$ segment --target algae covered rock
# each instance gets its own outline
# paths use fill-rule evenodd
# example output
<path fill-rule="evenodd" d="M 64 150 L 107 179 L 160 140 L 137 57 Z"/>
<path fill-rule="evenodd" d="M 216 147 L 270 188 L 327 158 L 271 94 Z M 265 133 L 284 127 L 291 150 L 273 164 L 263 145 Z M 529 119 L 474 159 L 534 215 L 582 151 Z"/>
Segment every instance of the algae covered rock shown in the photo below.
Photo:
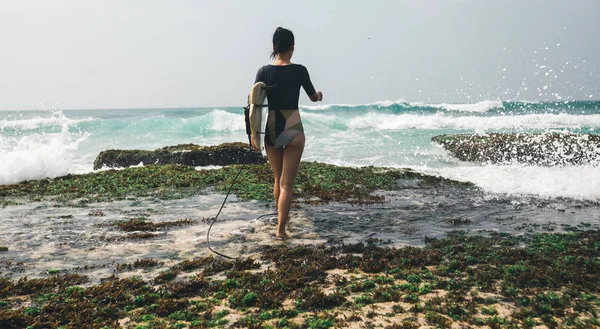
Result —
<path fill-rule="evenodd" d="M 226 143 L 216 146 L 209 146 L 205 147 L 194 144 L 182 144 L 174 146 L 169 146 L 157 149 L 153 151 L 143 150 L 110 150 L 102 151 L 97 157 L 94 163 L 94 170 L 99 169 L 105 166 L 110 168 L 121 167 L 127 167 L 141 163 L 146 164 L 180 164 L 194 166 L 201 166 L 216 165 L 220 166 L 245 163 L 252 164 L 261 164 L 266 162 L 265 158 L 258 152 L 249 148 L 247 144 L 243 143 Z"/>
<path fill-rule="evenodd" d="M 485 162 L 496 164 L 509 163 L 519 163 L 548 166 L 565 165 L 594 165 L 600 163 L 600 135 L 586 134 L 566 134 L 558 133 L 536 134 L 515 133 L 509 134 L 493 133 L 484 135 L 474 134 L 442 135 L 433 137 L 433 141 L 440 144 L 455 156 L 462 161 Z"/>
<path fill-rule="evenodd" d="M 232 191 L 241 200 L 271 201 L 273 197 L 273 175 L 269 164 L 246 165 L 242 171 L 242 165 L 233 165 L 211 170 L 197 170 L 191 166 L 175 164 L 159 165 L 152 164 L 140 167 L 132 167 L 121 170 L 108 170 L 76 175 L 68 175 L 51 179 L 24 181 L 20 183 L 0 186 L 0 203 L 11 204 L 16 199 L 26 198 L 37 201 L 50 200 L 56 202 L 71 203 L 76 201 L 76 206 L 82 206 L 91 202 L 101 202 L 141 197 L 151 197 L 165 200 L 172 199 L 179 199 L 207 193 L 209 189 L 218 192 L 226 192 L 232 187 L 233 178 L 238 177 Z M 340 202 L 354 204 L 372 204 L 385 202 L 385 197 L 375 191 L 394 191 L 399 189 L 461 187 L 470 188 L 473 184 L 453 181 L 439 177 L 419 173 L 406 169 L 371 167 L 353 168 L 315 162 L 301 162 L 298 174 L 295 181 L 295 195 L 298 201 L 313 204 L 326 204 L 330 202 Z M 89 213 L 94 216 L 100 216 L 100 213 Z"/>

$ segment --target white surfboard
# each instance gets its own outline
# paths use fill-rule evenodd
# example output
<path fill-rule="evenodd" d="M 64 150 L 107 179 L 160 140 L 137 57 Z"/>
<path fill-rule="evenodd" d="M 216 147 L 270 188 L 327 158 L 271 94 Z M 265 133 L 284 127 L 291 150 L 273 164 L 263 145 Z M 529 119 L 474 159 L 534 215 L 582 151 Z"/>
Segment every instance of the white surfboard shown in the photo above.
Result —
<path fill-rule="evenodd" d="M 266 94 L 267 88 L 265 83 L 261 82 L 257 82 L 253 86 L 249 95 L 249 104 L 250 108 L 249 112 L 251 135 L 251 142 L 254 149 L 260 152 L 262 152 L 264 148 L 263 135 L 265 134 L 266 118 L 266 112 L 268 108 L 265 104 Z"/>

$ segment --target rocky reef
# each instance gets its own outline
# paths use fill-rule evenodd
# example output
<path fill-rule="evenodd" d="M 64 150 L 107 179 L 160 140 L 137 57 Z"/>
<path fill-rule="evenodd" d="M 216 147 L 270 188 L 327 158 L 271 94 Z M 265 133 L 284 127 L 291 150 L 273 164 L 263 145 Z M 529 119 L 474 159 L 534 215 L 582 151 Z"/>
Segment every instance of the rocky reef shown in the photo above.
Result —
<path fill-rule="evenodd" d="M 397 249 L 383 246 L 381 241 L 370 239 L 364 243 L 328 246 L 264 246 L 257 257 L 230 260 L 216 259 L 211 256 L 184 260 L 148 279 L 137 276 L 122 277 L 115 275 L 103 279 L 100 283 L 90 285 L 86 274 L 54 272 L 42 278 L 24 278 L 16 280 L 0 276 L 0 328 L 270 328 L 443 328 L 598 328 L 600 271 L 599 254 L 600 235 L 598 230 L 558 234 L 541 234 L 518 236 L 496 233 L 489 237 L 469 236 L 459 232 L 443 239 L 427 239 L 425 248 L 405 247 Z M 160 264 L 152 259 L 138 259 L 133 264 L 116 264 L 116 272 L 133 268 L 147 270 Z"/>
<path fill-rule="evenodd" d="M 513 134 L 492 133 L 487 135 L 473 134 L 443 135 L 432 137 L 433 141 L 440 144 L 460 160 L 465 161 L 494 163 L 492 164 L 517 163 L 548 166 L 565 165 L 577 165 L 598 164 L 600 160 L 600 135 L 586 134 L 564 134 L 558 133 L 536 134 L 513 133 Z"/>
<path fill-rule="evenodd" d="M 242 200 L 252 200 L 267 201 L 272 199 L 273 174 L 268 164 L 249 164 L 240 172 L 241 164 L 210 170 L 195 170 L 194 167 L 176 164 L 154 165 L 96 172 L 80 175 L 69 175 L 55 178 L 21 182 L 17 184 L 0 186 L 0 203 L 4 206 L 16 204 L 24 198 L 34 201 L 48 200 L 69 205 L 77 199 L 80 206 L 92 202 L 109 201 L 147 197 L 154 197 L 162 199 L 175 199 L 204 194 L 210 189 L 219 192 L 227 191 L 239 171 L 240 174 L 232 191 Z M 343 167 L 315 162 L 301 162 L 295 185 L 295 195 L 299 201 L 313 204 L 317 203 L 342 202 L 357 204 L 382 203 L 385 197 L 371 194 L 376 190 L 394 190 L 402 188 L 414 188 L 415 184 L 419 186 L 462 186 L 472 188 L 472 184 L 453 181 L 439 177 L 426 175 L 406 169 L 400 169 L 369 167 L 357 168 Z"/>
<path fill-rule="evenodd" d="M 358 243 L 335 242 L 303 245 L 307 240 L 255 243 L 257 249 L 234 260 L 176 252 L 174 230 L 184 227 L 187 232 L 181 237 L 195 242 L 192 249 L 204 248 L 204 217 L 183 217 L 184 208 L 162 202 L 206 193 L 227 191 L 243 165 L 204 170 L 180 164 L 158 164 L 31 181 L 0 187 L 0 205 L 18 221 L 29 220 L 34 212 L 47 211 L 39 222 L 14 230 L 13 237 L 27 232 L 28 245 L 17 243 L 0 247 L 0 328 L 291 328 L 521 328 L 592 328 L 600 326 L 600 230 L 589 223 L 573 226 L 566 233 L 538 233 L 525 227 L 517 234 L 479 230 L 474 235 L 461 230 L 472 222 L 466 208 L 473 207 L 471 199 L 449 217 L 443 218 L 453 203 L 447 196 L 460 191 L 477 191 L 473 185 L 401 169 L 370 167 L 354 168 L 302 161 L 295 185 L 295 201 L 305 209 L 317 204 L 324 220 L 312 219 L 316 229 L 335 226 L 336 203 L 349 205 L 342 218 L 346 222 L 358 222 L 357 230 L 377 225 L 390 232 L 392 222 L 364 215 L 369 206 L 375 213 L 406 217 L 406 223 L 427 222 L 461 228 L 440 239 L 423 235 L 424 246 L 388 246 L 389 241 L 367 238 Z M 246 164 L 231 192 L 241 200 L 271 201 L 273 178 L 268 163 Z M 43 230 L 43 247 L 62 261 L 56 268 L 26 276 L 28 263 L 43 261 L 30 256 L 35 245 L 30 231 L 45 221 L 53 229 Z M 140 257 L 117 262 L 109 257 L 94 259 L 88 255 L 98 248 L 98 255 L 122 254 L 131 241 L 139 241 Z M 93 241 L 78 222 L 87 222 L 98 219 L 87 231 L 110 230 L 94 245 L 80 245 L 80 240 Z M 504 213 L 488 205 L 474 206 L 492 212 L 497 221 L 516 221 L 512 213 Z M 62 265 L 65 257 L 78 257 L 83 253 L 92 261 L 74 267 Z M 222 247 L 248 239 L 249 235 L 216 242 Z M 13 211 L 29 201 L 46 201 L 24 211 Z M 127 200 L 127 206 L 110 209 L 108 201 Z M 167 245 L 173 252 L 163 254 L 145 251 Z M 102 267 L 113 274 L 94 279 L 94 271 Z M 154 209 L 140 202 L 141 198 L 160 200 Z M 392 203 L 389 192 L 412 192 L 395 195 Z M 434 216 L 424 210 L 427 206 L 435 211 Z M 563 208 L 561 214 L 575 216 Z M 582 210 L 583 216 L 596 217 Z M 299 226 L 300 217 L 291 222 Z M 264 229 L 273 227 L 265 221 Z"/>
<path fill-rule="evenodd" d="M 266 159 L 258 152 L 249 148 L 247 144 L 239 143 L 225 143 L 220 145 L 203 147 L 195 144 L 182 144 L 160 148 L 153 151 L 143 150 L 110 150 L 102 151 L 97 157 L 94 163 L 94 170 L 104 167 L 114 168 L 119 167 L 127 167 L 140 164 L 180 164 L 192 166 L 206 166 L 213 165 L 220 166 L 245 163 L 254 164 L 266 163 Z"/>

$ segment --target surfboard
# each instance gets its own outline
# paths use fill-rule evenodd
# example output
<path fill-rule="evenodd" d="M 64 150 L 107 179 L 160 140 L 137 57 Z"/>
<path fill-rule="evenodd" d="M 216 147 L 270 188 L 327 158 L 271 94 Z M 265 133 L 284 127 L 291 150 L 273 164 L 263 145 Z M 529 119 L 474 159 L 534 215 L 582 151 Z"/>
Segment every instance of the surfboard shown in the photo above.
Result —
<path fill-rule="evenodd" d="M 261 82 L 257 82 L 253 86 L 249 95 L 249 106 L 250 108 L 249 113 L 251 137 L 251 144 L 254 149 L 260 152 L 264 149 L 264 140 L 262 136 L 265 134 L 266 116 L 266 112 L 268 109 L 265 103 L 267 87 L 265 83 Z"/>

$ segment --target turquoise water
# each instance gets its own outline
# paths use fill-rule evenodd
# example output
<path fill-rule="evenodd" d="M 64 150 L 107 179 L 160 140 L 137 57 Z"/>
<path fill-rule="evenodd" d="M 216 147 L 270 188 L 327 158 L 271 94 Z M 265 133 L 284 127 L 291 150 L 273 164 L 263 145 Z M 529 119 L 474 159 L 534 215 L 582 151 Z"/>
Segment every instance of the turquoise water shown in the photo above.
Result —
<path fill-rule="evenodd" d="M 445 151 L 431 142 L 431 137 L 441 134 L 503 132 L 552 132 L 597 133 L 600 128 L 600 102 L 564 102 L 538 103 L 486 101 L 472 104 L 428 104 L 416 102 L 383 102 L 359 105 L 322 105 L 300 108 L 307 138 L 304 160 L 351 166 L 367 166 L 406 167 L 455 179 L 471 181 L 491 194 L 523 194 L 548 198 L 567 197 L 592 200 L 600 199 L 600 186 L 590 181 L 600 181 L 599 166 L 546 167 L 511 165 L 499 166 L 474 164 L 457 161 Z M 108 149 L 150 149 L 182 143 L 210 145 L 236 141 L 246 142 L 243 109 L 235 108 L 126 109 L 118 110 L 79 110 L 0 112 L 0 184 L 14 183 L 22 180 L 57 176 L 66 174 L 91 172 L 94 159 L 100 151 Z"/>

